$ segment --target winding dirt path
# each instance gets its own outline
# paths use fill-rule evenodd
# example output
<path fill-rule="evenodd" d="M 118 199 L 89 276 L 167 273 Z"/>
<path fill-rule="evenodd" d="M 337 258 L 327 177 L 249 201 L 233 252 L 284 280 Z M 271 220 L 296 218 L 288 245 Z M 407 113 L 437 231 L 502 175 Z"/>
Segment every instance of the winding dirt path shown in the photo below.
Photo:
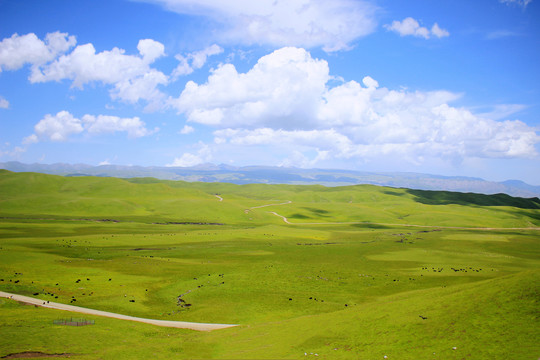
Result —
<path fill-rule="evenodd" d="M 513 227 L 509 228 L 487 227 L 460 227 L 448 226 L 426 225 L 405 224 L 383 223 L 379 223 L 366 221 L 348 222 L 316 222 L 294 223 L 290 222 L 287 217 L 279 214 L 277 212 L 269 211 L 269 213 L 281 218 L 286 224 L 291 225 L 349 225 L 360 224 L 382 226 L 410 227 L 427 228 L 449 229 L 466 230 L 492 231 L 495 230 L 525 230 L 540 231 L 540 227 Z M 288 202 L 277 204 L 271 204 L 254 207 L 249 208 L 253 209 L 271 206 L 284 205 L 292 203 L 292 201 L 286 201 Z"/>
<path fill-rule="evenodd" d="M 286 224 L 293 225 L 352 225 L 356 224 L 375 225 L 385 226 L 406 227 L 430 228 L 445 229 L 470 230 L 481 230 L 485 231 L 500 230 L 525 230 L 540 231 L 540 227 L 513 227 L 509 228 L 487 227 L 461 227 L 447 226 L 427 225 L 405 224 L 383 223 L 370 222 L 366 221 L 350 222 L 316 222 L 294 223 L 290 222 L 286 217 L 279 214 L 275 212 L 268 212 L 281 218 Z"/>
<path fill-rule="evenodd" d="M 223 198 L 222 197 L 218 195 L 213 195 L 218 198 L 221 203 L 223 200 Z"/>
<path fill-rule="evenodd" d="M 291 201 L 290 200 L 283 203 L 273 204 L 269 204 L 258 206 L 248 208 L 251 209 L 249 210 L 254 209 L 261 208 L 271 206 L 277 206 L 290 204 L 293 202 Z"/>
<path fill-rule="evenodd" d="M 161 320 L 141 318 L 86 308 L 58 303 L 45 301 L 35 298 L 0 291 L 0 297 L 8 298 L 17 301 L 29 304 L 53 309 L 62 310 L 86 314 L 106 317 L 139 322 L 165 327 L 188 329 L 200 331 L 209 331 L 221 329 L 238 326 L 233 324 L 222 324 L 200 323 L 176 321 Z"/>
<path fill-rule="evenodd" d="M 283 221 L 288 224 L 293 225 L 294 225 L 293 223 L 289 222 L 287 218 L 284 216 L 277 214 L 279 213 L 273 212 L 268 212 L 270 213 L 281 218 L 282 218 Z"/>

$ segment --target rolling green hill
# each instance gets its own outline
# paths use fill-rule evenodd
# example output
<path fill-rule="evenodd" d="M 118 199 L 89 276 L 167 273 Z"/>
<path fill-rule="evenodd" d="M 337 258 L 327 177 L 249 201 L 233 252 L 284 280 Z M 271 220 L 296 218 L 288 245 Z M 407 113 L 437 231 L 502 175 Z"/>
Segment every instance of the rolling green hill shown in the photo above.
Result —
<path fill-rule="evenodd" d="M 65 312 L 22 305 L 7 299 L 0 299 L 0 356 L 28 351 L 52 354 L 71 354 L 71 358 L 90 359 L 114 358 L 139 359 L 384 359 L 507 359 L 536 359 L 540 356 L 538 316 L 540 283 L 540 200 L 496 195 L 423 191 L 363 185 L 340 187 L 250 184 L 192 183 L 140 178 L 64 177 L 31 173 L 14 173 L 0 170 L 0 290 L 68 304 L 147 318 L 241 324 L 237 327 L 208 333 L 158 327 L 95 316 L 96 325 L 76 328 L 52 324 L 53 320 L 68 316 Z M 184 307 L 178 297 L 192 306 Z"/>

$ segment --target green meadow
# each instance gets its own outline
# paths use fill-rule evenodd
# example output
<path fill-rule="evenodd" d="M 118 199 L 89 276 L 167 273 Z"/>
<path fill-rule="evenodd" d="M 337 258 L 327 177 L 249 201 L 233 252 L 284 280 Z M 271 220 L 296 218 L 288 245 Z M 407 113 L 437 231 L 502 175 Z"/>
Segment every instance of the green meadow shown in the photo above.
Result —
<path fill-rule="evenodd" d="M 69 355 L 72 359 L 385 359 L 491 359 L 538 359 L 540 355 L 540 200 L 506 196 L 411 190 L 364 185 L 342 187 L 176 182 L 148 178 L 128 179 L 89 177 L 65 177 L 0 170 L 0 290 L 57 302 L 145 318 L 240 325 L 229 329 L 206 332 L 170 328 L 30 306 L 0 297 L 0 357 L 26 352 Z M 95 325 L 76 327 L 53 324 L 54 320 L 71 317 L 95 320 Z"/>

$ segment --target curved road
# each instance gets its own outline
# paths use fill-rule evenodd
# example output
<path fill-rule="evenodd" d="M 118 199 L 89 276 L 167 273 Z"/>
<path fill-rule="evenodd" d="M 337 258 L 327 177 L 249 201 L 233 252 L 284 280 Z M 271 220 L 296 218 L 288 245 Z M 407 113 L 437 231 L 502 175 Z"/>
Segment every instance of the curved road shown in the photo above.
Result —
<path fill-rule="evenodd" d="M 200 323 L 176 321 L 159 320 L 142 318 L 102 311 L 64 304 L 44 301 L 39 299 L 0 291 L 0 297 L 9 298 L 20 302 L 53 309 L 62 310 L 86 314 L 113 318 L 141 322 L 164 327 L 168 327 L 188 329 L 200 331 L 208 331 L 238 326 L 233 324 L 222 324 Z"/>

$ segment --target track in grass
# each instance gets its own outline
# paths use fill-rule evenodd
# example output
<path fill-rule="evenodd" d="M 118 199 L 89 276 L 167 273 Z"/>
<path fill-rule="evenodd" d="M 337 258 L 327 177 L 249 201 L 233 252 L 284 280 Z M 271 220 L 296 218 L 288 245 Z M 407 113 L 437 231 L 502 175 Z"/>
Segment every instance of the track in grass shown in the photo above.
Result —
<path fill-rule="evenodd" d="M 4 292 L 0 291 L 0 297 L 8 298 L 17 301 L 29 304 L 53 309 L 69 311 L 86 314 L 114 318 L 124 320 L 135 321 L 165 327 L 188 329 L 200 331 L 208 331 L 222 329 L 237 326 L 239 326 L 234 324 L 218 324 L 200 323 L 176 321 L 172 321 L 149 319 L 130 316 L 114 313 L 91 309 L 75 306 L 52 302 L 25 296 Z"/>

